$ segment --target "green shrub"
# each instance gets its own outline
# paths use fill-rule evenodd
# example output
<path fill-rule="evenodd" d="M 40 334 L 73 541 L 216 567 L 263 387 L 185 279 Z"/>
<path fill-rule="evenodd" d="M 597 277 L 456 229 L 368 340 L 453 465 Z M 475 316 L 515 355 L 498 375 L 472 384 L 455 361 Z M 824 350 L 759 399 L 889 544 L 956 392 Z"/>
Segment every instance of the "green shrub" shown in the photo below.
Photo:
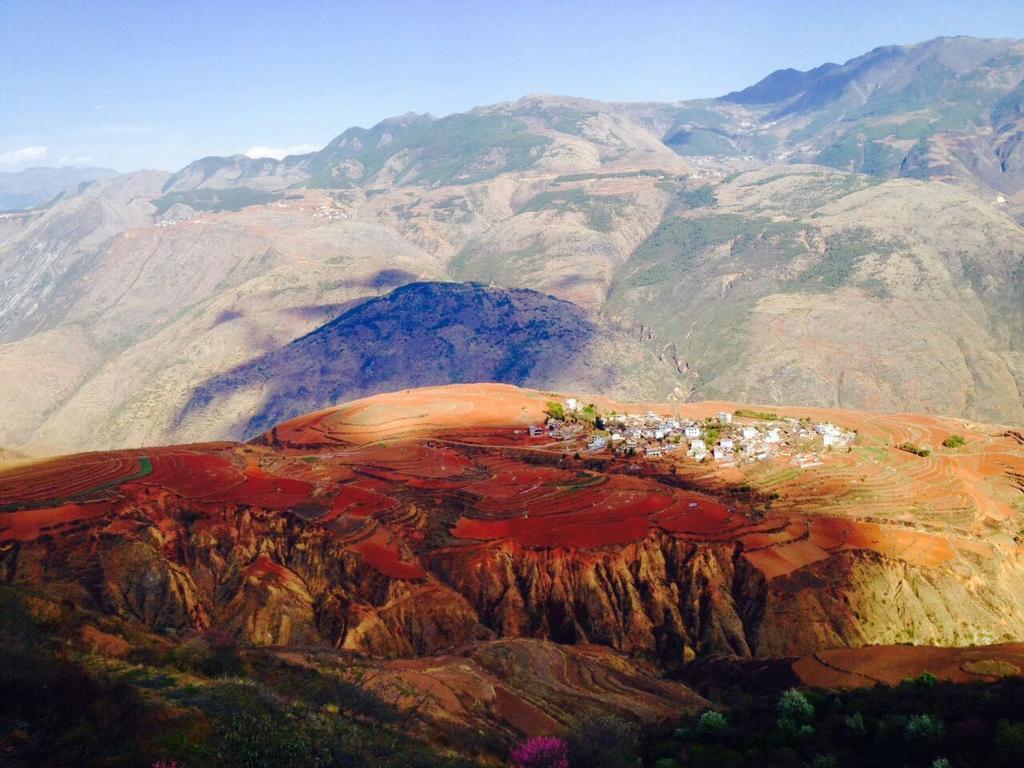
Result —
<path fill-rule="evenodd" d="M 698 736 L 709 739 L 714 737 L 727 728 L 728 724 L 726 717 L 722 714 L 712 710 L 708 710 L 702 714 L 698 720 L 696 730 Z"/>
<path fill-rule="evenodd" d="M 152 201 L 153 205 L 161 215 L 174 205 L 180 203 L 198 211 L 216 212 L 227 211 L 238 211 L 246 207 L 269 203 L 280 199 L 281 195 L 254 189 L 239 187 L 224 189 L 201 189 L 169 193 Z"/>
<path fill-rule="evenodd" d="M 945 439 L 942 444 L 945 448 L 956 449 L 966 445 L 966 440 L 961 435 L 953 434 Z"/>
<path fill-rule="evenodd" d="M 905 442 L 898 445 L 898 449 L 921 457 L 928 457 L 931 453 L 930 449 L 924 448 L 916 445 L 915 443 Z"/>
<path fill-rule="evenodd" d="M 583 189 L 567 189 L 542 192 L 530 199 L 517 213 L 548 212 L 566 213 L 571 212 L 582 214 L 588 227 L 599 232 L 610 232 L 614 227 L 614 218 L 619 202 L 614 196 L 587 194 Z"/>
<path fill-rule="evenodd" d="M 498 174 L 528 168 L 550 143 L 552 139 L 531 133 L 526 123 L 513 117 L 495 114 L 465 113 L 434 119 L 415 120 L 403 125 L 382 123 L 370 129 L 351 128 L 310 159 L 309 170 L 313 176 L 306 186 L 328 188 L 348 184 L 347 180 L 334 175 L 334 171 L 350 159 L 363 164 L 363 179 L 373 178 L 393 156 L 403 152 L 414 152 L 417 160 L 398 172 L 396 183 L 467 184 L 493 177 Z M 504 161 L 497 164 L 488 161 L 497 150 L 501 152 Z M 381 141 L 385 133 L 390 134 L 391 141 Z"/>
<path fill-rule="evenodd" d="M 229 636 L 216 633 L 208 633 L 207 635 L 190 638 L 178 644 L 168 653 L 167 662 L 171 665 L 187 672 L 212 677 L 231 675 L 237 676 L 243 674 L 244 670 L 234 642 Z"/>
<path fill-rule="evenodd" d="M 232 709 L 219 721 L 215 730 L 216 756 L 219 764 L 227 768 L 285 768 L 291 766 L 295 768 L 323 763 L 325 757 L 321 752 L 325 745 L 315 745 L 309 738 L 306 730 L 272 704 L 266 701 L 250 686 L 236 685 L 230 693 L 223 691 L 219 693 L 230 698 Z"/>
<path fill-rule="evenodd" d="M 904 727 L 904 736 L 911 741 L 934 741 L 940 738 L 944 732 L 944 726 L 940 719 L 927 714 L 918 714 L 910 717 Z"/>
<path fill-rule="evenodd" d="M 570 724 L 566 736 L 569 747 L 570 765 L 574 768 L 628 768 L 638 764 L 640 755 L 640 740 L 638 731 L 634 726 L 613 715 L 598 715 L 593 713 L 579 716 Z"/>
<path fill-rule="evenodd" d="M 904 681 L 904 684 L 925 688 L 933 688 L 937 686 L 938 680 L 935 675 L 927 671 L 926 671 L 916 678 L 910 678 Z"/>
<path fill-rule="evenodd" d="M 554 401 L 548 401 L 545 410 L 549 417 L 556 420 L 565 420 L 565 411 L 564 407 L 560 402 Z"/>
<path fill-rule="evenodd" d="M 813 718 L 815 710 L 804 694 L 792 688 L 784 692 L 780 698 L 777 707 L 777 712 L 780 718 L 787 718 L 798 723 L 807 721 Z"/>
<path fill-rule="evenodd" d="M 867 730 L 864 726 L 864 716 L 859 712 L 856 712 L 843 718 L 843 724 L 850 733 L 859 738 L 863 737 Z"/>
<path fill-rule="evenodd" d="M 865 257 L 872 254 L 888 256 L 894 253 L 901 244 L 897 241 L 884 241 L 876 238 L 871 231 L 859 228 L 839 232 L 827 237 L 825 252 L 821 259 L 802 273 L 797 280 L 805 289 L 817 285 L 829 289 L 837 289 L 848 284 Z"/>
<path fill-rule="evenodd" d="M 687 272 L 698 265 L 701 253 L 714 246 L 728 242 L 740 236 L 756 234 L 762 230 L 765 224 L 762 220 L 752 220 L 736 214 L 721 214 L 695 218 L 684 218 L 674 217 L 664 220 L 646 240 L 637 248 L 630 260 L 631 270 L 625 280 L 629 287 L 638 288 L 658 285 L 668 280 L 678 280 Z"/>
<path fill-rule="evenodd" d="M 1001 764 L 1009 765 L 1014 764 L 1024 764 L 1024 722 L 1001 719 L 996 723 L 996 727 L 994 743 L 995 751 L 1001 760 Z"/>
<path fill-rule="evenodd" d="M 749 409 L 737 409 L 734 413 L 735 416 L 739 417 L 763 420 L 778 420 L 778 415 L 773 412 L 762 412 Z"/>

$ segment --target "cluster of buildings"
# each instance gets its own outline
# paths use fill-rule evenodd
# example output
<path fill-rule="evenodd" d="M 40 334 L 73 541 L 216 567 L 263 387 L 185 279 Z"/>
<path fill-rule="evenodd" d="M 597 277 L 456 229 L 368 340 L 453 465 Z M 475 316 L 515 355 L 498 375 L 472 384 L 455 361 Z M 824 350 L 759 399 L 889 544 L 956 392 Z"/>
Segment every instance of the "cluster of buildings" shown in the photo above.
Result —
<path fill-rule="evenodd" d="M 697 168 L 690 174 L 690 178 L 695 179 L 723 178 L 727 175 L 725 171 L 715 169 L 701 168 Z"/>
<path fill-rule="evenodd" d="M 578 417 L 584 412 L 576 399 L 570 398 L 564 402 L 565 420 L 549 418 L 543 427 L 534 425 L 529 428 L 530 436 L 579 441 L 586 440 L 586 452 L 657 458 L 674 453 L 696 462 L 713 461 L 724 467 L 788 457 L 794 466 L 807 467 L 819 465 L 824 453 L 851 446 L 857 434 L 830 423 L 813 423 L 810 419 L 780 418 L 744 418 L 725 411 L 703 421 L 663 416 L 650 412 L 639 414 L 608 414 L 596 417 L 593 422 Z"/>
<path fill-rule="evenodd" d="M 315 210 L 313 214 L 315 219 L 327 222 L 340 221 L 350 217 L 347 213 L 337 208 L 324 204 L 320 204 Z"/>
<path fill-rule="evenodd" d="M 170 228 L 180 224 L 191 222 L 194 223 L 201 223 L 197 217 L 169 217 L 156 222 L 153 225 L 159 228 Z"/>

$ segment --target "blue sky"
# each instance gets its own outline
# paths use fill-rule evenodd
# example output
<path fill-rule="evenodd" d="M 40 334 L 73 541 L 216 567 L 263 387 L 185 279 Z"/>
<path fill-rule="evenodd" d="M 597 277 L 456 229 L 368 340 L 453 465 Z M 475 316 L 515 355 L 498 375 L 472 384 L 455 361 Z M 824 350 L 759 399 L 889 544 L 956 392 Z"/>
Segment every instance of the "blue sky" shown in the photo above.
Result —
<path fill-rule="evenodd" d="M 429 2 L 204 1 L 198 2 L 0 0 L 0 171 L 34 165 L 97 164 L 124 171 L 139 168 L 176 169 L 197 157 L 266 148 L 320 147 L 351 124 L 369 126 L 386 117 L 411 111 L 441 115 L 538 92 L 569 94 L 605 100 L 673 100 L 717 95 L 746 86 L 779 67 L 810 68 L 826 61 L 844 61 L 881 44 L 917 42 L 945 34 L 1024 38 L 1024 4 L 1021 0 L 833 1 L 719 0 L 715 2 L 567 2 L 547 1 Z"/>

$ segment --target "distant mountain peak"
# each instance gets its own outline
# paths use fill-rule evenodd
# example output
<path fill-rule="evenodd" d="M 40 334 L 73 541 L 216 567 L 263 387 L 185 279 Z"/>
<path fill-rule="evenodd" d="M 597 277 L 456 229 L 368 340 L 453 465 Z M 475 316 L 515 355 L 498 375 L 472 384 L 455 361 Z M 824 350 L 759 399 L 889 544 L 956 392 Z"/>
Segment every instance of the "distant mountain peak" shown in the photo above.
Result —
<path fill-rule="evenodd" d="M 38 166 L 10 172 L 0 172 L 0 210 L 21 210 L 33 208 L 46 204 L 63 192 L 76 188 L 81 184 L 118 175 L 116 170 L 98 167 L 79 167 L 66 165 L 61 167 L 52 167 Z"/>

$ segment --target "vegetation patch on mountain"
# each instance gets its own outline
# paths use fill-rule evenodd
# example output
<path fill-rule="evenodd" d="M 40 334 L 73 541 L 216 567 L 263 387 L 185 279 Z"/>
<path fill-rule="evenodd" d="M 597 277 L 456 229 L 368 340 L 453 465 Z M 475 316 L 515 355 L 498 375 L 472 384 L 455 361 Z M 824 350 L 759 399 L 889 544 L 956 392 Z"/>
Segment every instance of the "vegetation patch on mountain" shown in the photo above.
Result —
<path fill-rule="evenodd" d="M 223 211 L 239 211 L 248 206 L 266 204 L 281 199 L 281 194 L 241 187 L 222 189 L 205 188 L 187 191 L 170 192 L 152 201 L 153 205 L 161 215 L 173 206 L 179 204 L 187 206 L 195 210 L 216 213 Z"/>

